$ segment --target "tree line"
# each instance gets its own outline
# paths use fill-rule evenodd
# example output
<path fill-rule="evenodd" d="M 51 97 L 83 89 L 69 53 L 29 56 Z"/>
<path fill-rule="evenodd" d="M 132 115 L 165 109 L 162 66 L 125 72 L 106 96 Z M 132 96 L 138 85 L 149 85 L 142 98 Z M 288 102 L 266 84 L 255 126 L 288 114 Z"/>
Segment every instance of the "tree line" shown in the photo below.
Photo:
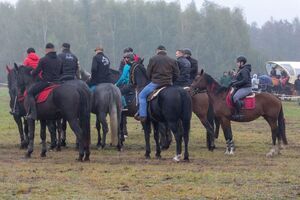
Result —
<path fill-rule="evenodd" d="M 199 60 L 200 66 L 215 77 L 220 76 L 223 71 L 231 69 L 235 67 L 234 59 L 239 55 L 245 55 L 253 66 L 253 71 L 260 73 L 265 73 L 264 64 L 267 60 L 300 60 L 300 24 L 297 18 L 292 22 L 284 21 L 275 21 L 271 19 L 260 28 L 255 24 L 247 24 L 242 10 L 238 8 L 231 9 L 206 1 L 199 11 L 193 1 L 184 11 L 177 2 L 167 3 L 163 1 L 152 2 L 140 0 L 117 1 L 113 0 L 57 0 L 53 1 L 43 0 L 20 0 L 14 5 L 7 3 L 0 3 L 0 42 L 1 46 L 0 57 L 1 70 L 0 75 L 0 82 L 6 82 L 4 64 L 16 62 L 21 63 L 25 57 L 27 47 L 34 47 L 41 57 L 44 53 L 44 47 L 47 42 L 51 42 L 55 44 L 59 52 L 62 42 L 70 42 L 72 51 L 79 57 L 80 65 L 90 71 L 92 57 L 94 53 L 93 49 L 101 44 L 104 48 L 112 63 L 112 68 L 117 68 L 121 58 L 123 49 L 129 46 L 133 48 L 137 54 L 145 58 L 145 63 L 153 55 L 156 47 L 161 43 L 166 46 L 171 57 L 175 57 L 175 49 L 190 48 L 195 58 Z"/>

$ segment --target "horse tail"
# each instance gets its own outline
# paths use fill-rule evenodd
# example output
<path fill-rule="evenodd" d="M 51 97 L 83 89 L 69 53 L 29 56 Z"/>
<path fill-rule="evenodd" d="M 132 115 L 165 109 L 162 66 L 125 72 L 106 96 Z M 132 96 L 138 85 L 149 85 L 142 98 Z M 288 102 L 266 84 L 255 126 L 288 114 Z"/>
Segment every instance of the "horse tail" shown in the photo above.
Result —
<path fill-rule="evenodd" d="M 181 118 L 184 131 L 184 133 L 186 133 L 188 134 L 190 130 L 190 124 L 192 113 L 192 107 L 191 98 L 187 91 L 183 90 L 182 89 L 180 95 L 181 93 L 182 105 L 182 118 Z"/>
<path fill-rule="evenodd" d="M 77 89 L 77 90 L 80 96 L 79 113 L 79 120 L 80 126 L 82 130 L 83 135 L 82 135 L 85 147 L 89 146 L 91 137 L 90 136 L 90 114 L 91 110 L 90 97 L 86 95 L 82 88 Z"/>
<path fill-rule="evenodd" d="M 284 115 L 282 105 L 280 111 L 278 118 L 278 121 L 279 133 L 284 144 L 286 145 L 288 144 L 286 136 L 286 132 L 285 123 Z"/>
<path fill-rule="evenodd" d="M 117 146 L 119 143 L 119 129 L 121 117 L 121 94 L 116 91 L 112 91 L 111 93 L 111 97 L 110 99 L 112 103 L 110 105 L 109 112 L 110 120 L 111 138 L 111 142 L 113 146 Z"/>

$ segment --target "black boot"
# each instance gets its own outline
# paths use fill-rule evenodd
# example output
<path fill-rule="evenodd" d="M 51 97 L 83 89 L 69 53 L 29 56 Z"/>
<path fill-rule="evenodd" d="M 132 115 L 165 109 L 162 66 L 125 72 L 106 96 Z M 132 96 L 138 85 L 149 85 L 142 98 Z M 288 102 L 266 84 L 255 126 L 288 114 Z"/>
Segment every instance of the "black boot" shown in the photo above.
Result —
<path fill-rule="evenodd" d="M 36 105 L 34 97 L 32 97 L 28 96 L 29 109 L 27 110 L 29 110 L 27 114 L 27 119 L 31 119 L 36 120 L 37 118 Z"/>
<path fill-rule="evenodd" d="M 236 114 L 232 115 L 232 120 L 237 121 L 242 121 L 244 116 L 240 114 L 240 111 L 243 106 L 243 101 L 239 100 L 235 103 L 235 113 Z"/>

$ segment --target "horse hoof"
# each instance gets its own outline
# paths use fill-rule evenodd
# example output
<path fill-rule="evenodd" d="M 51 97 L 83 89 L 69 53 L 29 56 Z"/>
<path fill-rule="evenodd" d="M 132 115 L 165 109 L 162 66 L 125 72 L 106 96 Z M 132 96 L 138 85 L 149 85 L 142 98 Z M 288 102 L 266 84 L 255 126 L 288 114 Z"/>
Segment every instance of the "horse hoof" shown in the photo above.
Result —
<path fill-rule="evenodd" d="M 67 145 L 65 140 L 62 140 L 61 142 L 61 146 L 64 147 L 68 146 Z"/>
<path fill-rule="evenodd" d="M 149 156 L 151 155 L 145 155 L 145 159 L 147 159 L 147 160 L 152 158 Z"/>
<path fill-rule="evenodd" d="M 161 158 L 161 155 L 156 155 L 156 159 L 161 160 L 162 156 Z"/>
<path fill-rule="evenodd" d="M 57 147 L 56 150 L 57 151 L 61 151 L 61 147 Z"/>
<path fill-rule="evenodd" d="M 186 162 L 190 162 L 189 158 L 184 158 L 184 160 L 182 161 Z"/>
<path fill-rule="evenodd" d="M 180 154 L 175 156 L 174 155 L 173 159 L 175 162 L 179 162 L 181 158 L 181 155 Z"/>
<path fill-rule="evenodd" d="M 25 152 L 25 158 L 31 158 L 31 153 L 27 152 L 26 154 Z"/>
<path fill-rule="evenodd" d="M 83 161 L 85 162 L 89 162 L 90 161 L 89 157 L 85 157 Z"/>
<path fill-rule="evenodd" d="M 46 152 L 41 152 L 40 157 L 43 157 L 41 158 L 46 157 Z"/>

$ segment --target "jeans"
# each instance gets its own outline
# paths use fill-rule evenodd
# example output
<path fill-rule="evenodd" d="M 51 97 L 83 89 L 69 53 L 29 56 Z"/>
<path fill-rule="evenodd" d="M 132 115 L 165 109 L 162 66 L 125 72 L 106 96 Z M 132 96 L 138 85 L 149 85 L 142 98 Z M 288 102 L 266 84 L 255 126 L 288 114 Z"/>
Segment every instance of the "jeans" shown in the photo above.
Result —
<path fill-rule="evenodd" d="M 159 85 L 152 82 L 150 82 L 139 94 L 139 116 L 142 117 L 147 117 L 147 99 L 148 95 L 152 93 Z"/>

